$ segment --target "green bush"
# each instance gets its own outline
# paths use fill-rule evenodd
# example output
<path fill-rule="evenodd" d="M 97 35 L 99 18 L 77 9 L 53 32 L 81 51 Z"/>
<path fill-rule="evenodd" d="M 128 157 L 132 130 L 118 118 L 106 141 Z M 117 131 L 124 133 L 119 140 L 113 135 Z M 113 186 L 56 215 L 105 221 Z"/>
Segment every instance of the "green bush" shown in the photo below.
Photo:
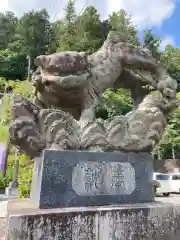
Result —
<path fill-rule="evenodd" d="M 7 171 L 5 179 L 0 172 L 0 189 L 3 189 L 8 186 L 10 181 L 12 180 L 13 174 L 13 169 L 14 155 L 11 155 L 11 153 L 8 157 L 8 166 Z M 1 122 L 0 125 L 0 143 L 2 143 L 6 144 L 6 142 L 8 135 L 8 126 L 4 125 Z"/>
<path fill-rule="evenodd" d="M 32 99 L 33 97 L 33 88 L 31 82 L 25 81 L 20 82 L 22 81 L 15 80 L 17 81 L 9 81 L 6 83 L 6 87 L 11 87 L 13 91 L 13 93 L 9 93 L 4 96 L 2 100 L 2 105 L 0 113 L 0 122 L 5 125 L 8 125 L 12 118 L 11 114 L 12 98 L 14 94 L 19 94 L 23 96 L 28 99 Z"/>
<path fill-rule="evenodd" d="M 6 144 L 8 137 L 8 126 L 12 118 L 11 115 L 11 110 L 12 98 L 13 94 L 20 94 L 28 99 L 32 99 L 33 95 L 33 91 L 31 82 L 26 81 L 20 82 L 22 81 L 9 81 L 5 83 L 6 87 L 10 87 L 13 89 L 13 93 L 6 94 L 3 98 L 2 105 L 0 113 L 0 143 L 2 143 Z M 33 165 L 32 163 L 27 165 L 27 164 L 30 160 L 26 155 L 22 154 L 19 157 L 19 185 L 20 197 L 22 198 L 29 197 L 30 190 L 30 186 L 32 175 L 32 171 Z M 10 147 L 10 152 L 8 158 L 8 166 L 7 173 L 5 179 L 1 174 L 0 179 L 0 188 L 4 188 L 8 186 L 10 181 L 12 181 L 13 173 L 14 162 L 16 159 L 15 150 L 13 146 Z M 1 82 L 0 83 L 0 88 L 1 86 Z M 0 80 L 1 81 L 1 77 Z"/>
<path fill-rule="evenodd" d="M 6 175 L 4 178 L 1 172 L 0 175 L 0 189 L 4 189 L 4 188 L 8 187 L 9 183 L 12 181 L 13 177 L 13 171 L 14 155 L 11 155 L 11 153 L 8 157 L 8 165 Z"/>
<path fill-rule="evenodd" d="M 0 189 L 4 189 L 10 185 L 8 184 L 12 181 L 13 175 L 13 167 L 12 166 L 8 166 L 7 172 L 6 175 L 5 179 L 1 173 L 0 176 Z"/>
<path fill-rule="evenodd" d="M 28 198 L 30 194 L 30 191 L 32 179 L 33 165 L 33 161 L 30 160 L 30 158 L 23 154 L 20 157 L 19 162 L 20 166 L 19 167 L 19 176 L 18 180 L 19 184 L 19 197 L 22 198 Z"/>
<path fill-rule="evenodd" d="M 6 84 L 5 78 L 1 77 L 0 78 L 0 92 L 2 92 L 3 94 L 5 87 L 5 82 Z"/>
<path fill-rule="evenodd" d="M 8 137 L 8 126 L 3 124 L 4 123 L 0 122 L 0 143 L 6 143 L 6 141 Z"/>
<path fill-rule="evenodd" d="M 26 74 L 27 62 L 26 56 L 9 50 L 0 50 L 0 76 L 1 76 L 7 79 L 23 79 Z"/>
<path fill-rule="evenodd" d="M 25 198 L 29 198 L 30 196 L 30 186 L 26 184 L 19 186 L 19 198 L 22 198 L 20 199 Z"/>
<path fill-rule="evenodd" d="M 156 198 L 157 194 L 157 190 L 160 186 L 161 188 L 161 185 L 159 181 L 155 180 L 153 180 L 152 183 L 153 189 L 154 191 L 154 195 Z"/>

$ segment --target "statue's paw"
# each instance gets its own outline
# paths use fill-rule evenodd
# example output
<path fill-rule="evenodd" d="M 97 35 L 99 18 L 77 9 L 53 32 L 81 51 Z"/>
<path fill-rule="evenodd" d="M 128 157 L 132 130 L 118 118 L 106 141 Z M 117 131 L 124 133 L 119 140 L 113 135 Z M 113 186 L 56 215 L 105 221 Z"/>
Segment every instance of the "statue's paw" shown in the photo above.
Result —
<path fill-rule="evenodd" d="M 87 149 L 91 151 L 105 151 L 108 147 L 108 143 L 106 137 L 106 132 L 103 123 L 97 121 L 95 122 L 90 122 L 86 123 L 86 125 L 82 127 L 80 137 L 81 135 L 81 148 L 83 149 Z"/>
<path fill-rule="evenodd" d="M 170 98 L 172 99 L 176 97 L 177 82 L 171 78 L 169 77 L 164 78 L 166 79 L 160 80 L 160 81 L 157 86 L 157 89 L 161 91 L 165 97 Z"/>
<path fill-rule="evenodd" d="M 29 119 L 21 117 L 17 119 L 10 125 L 9 132 L 10 142 L 15 145 L 17 146 L 24 152 L 31 157 L 39 156 L 43 150 L 44 148 L 45 150 L 46 145 L 42 138 L 42 136 L 35 122 L 34 122 L 30 119 Z"/>
<path fill-rule="evenodd" d="M 10 142 L 21 149 L 21 151 L 25 152 L 27 154 L 31 157 L 39 156 L 42 151 L 45 147 L 45 144 L 42 138 L 42 136 L 40 130 L 36 121 L 37 120 L 37 116 L 40 110 L 39 107 L 34 104 L 23 97 L 17 94 L 18 95 L 13 96 L 12 107 L 12 122 L 9 129 L 9 134 Z"/>

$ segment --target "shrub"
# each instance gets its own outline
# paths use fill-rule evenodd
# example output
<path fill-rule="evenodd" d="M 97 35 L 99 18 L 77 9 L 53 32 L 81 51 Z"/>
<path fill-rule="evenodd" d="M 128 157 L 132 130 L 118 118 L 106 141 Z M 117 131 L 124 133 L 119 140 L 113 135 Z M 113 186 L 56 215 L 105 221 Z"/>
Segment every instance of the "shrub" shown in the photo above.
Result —
<path fill-rule="evenodd" d="M 5 78 L 1 77 L 0 78 L 0 92 L 2 92 L 3 94 L 5 87 L 5 82 L 6 84 Z"/>
<path fill-rule="evenodd" d="M 1 173 L 0 176 L 0 189 L 4 189 L 10 185 L 8 184 L 12 181 L 13 175 L 13 167 L 12 166 L 8 166 L 7 172 L 6 175 L 5 179 Z"/>
<path fill-rule="evenodd" d="M 5 83 L 6 87 L 11 87 L 13 91 L 13 93 L 6 94 L 3 98 L 2 105 L 0 113 L 0 143 L 2 143 L 6 144 L 8 137 L 8 126 L 12 118 L 11 115 L 11 111 L 12 97 L 14 93 L 19 94 L 20 94 L 30 100 L 33 96 L 32 85 L 30 82 L 26 81 L 20 82 L 22 81 L 9 81 Z M 20 197 L 29 197 L 31 179 L 32 177 L 32 171 L 33 165 L 32 163 L 27 165 L 26 167 L 27 163 L 31 160 L 26 156 L 27 155 L 21 154 L 19 158 L 19 185 Z M 5 178 L 3 178 L 1 174 L 0 179 L 0 188 L 3 188 L 8 186 L 10 181 L 12 181 L 13 173 L 14 162 L 16 159 L 14 146 L 11 146 L 8 158 L 8 166 L 7 173 Z M 0 85 L 1 87 L 1 82 Z"/>
<path fill-rule="evenodd" d="M 6 83 L 6 87 L 11 87 L 13 92 L 14 93 L 9 93 L 4 96 L 2 101 L 2 105 L 0 113 L 0 120 L 2 124 L 6 125 L 10 122 L 12 118 L 11 114 L 11 110 L 12 100 L 13 94 L 19 94 L 27 98 L 28 99 L 32 99 L 33 97 L 33 88 L 31 83 L 27 81 L 23 81 L 23 82 L 16 80 L 18 81 L 9 81 Z"/>
<path fill-rule="evenodd" d="M 4 188 L 8 187 L 10 180 L 6 177 L 7 178 L 3 178 L 3 176 L 0 176 L 0 191 L 2 189 L 6 189 Z"/>
<path fill-rule="evenodd" d="M 32 179 L 33 165 L 33 161 L 30 161 L 30 158 L 23 154 L 20 157 L 19 162 L 20 166 L 19 167 L 19 180 L 18 178 L 19 186 L 19 197 L 22 198 L 28 198 L 30 195 L 30 191 Z"/>
<path fill-rule="evenodd" d="M 9 154 L 8 159 L 8 166 L 7 171 L 5 179 L 0 172 L 0 189 L 4 189 L 4 188 L 8 187 L 9 183 L 12 179 L 13 175 L 13 169 L 14 155 Z M 6 144 L 6 142 L 8 135 L 8 126 L 4 125 L 0 123 L 0 143 L 2 143 Z"/>
<path fill-rule="evenodd" d="M 19 79 L 23 79 L 26 74 L 27 62 L 26 56 L 9 50 L 0 50 L 0 75 L 7 79 L 14 79 L 18 78 Z"/>
<path fill-rule="evenodd" d="M 159 183 L 157 180 L 153 180 L 152 183 L 154 189 L 154 193 L 155 197 L 157 193 L 157 188 L 161 187 L 160 181 Z"/>

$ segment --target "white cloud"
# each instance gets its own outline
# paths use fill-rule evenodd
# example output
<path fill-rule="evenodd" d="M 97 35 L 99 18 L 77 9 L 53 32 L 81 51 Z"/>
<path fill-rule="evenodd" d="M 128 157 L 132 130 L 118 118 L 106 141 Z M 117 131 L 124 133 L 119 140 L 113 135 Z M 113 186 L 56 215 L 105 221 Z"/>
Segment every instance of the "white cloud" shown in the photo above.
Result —
<path fill-rule="evenodd" d="M 3 12 L 9 10 L 8 7 L 8 0 L 2 0 L 0 3 L 0 12 Z"/>
<path fill-rule="evenodd" d="M 166 47 L 168 44 L 172 45 L 176 44 L 175 43 L 172 36 L 167 36 L 163 38 L 160 46 L 160 50 L 163 51 L 164 51 Z"/>
<path fill-rule="evenodd" d="M 142 28 L 148 26 L 157 26 L 161 25 L 164 20 L 172 15 L 175 8 L 175 1 L 177 0 L 150 0 L 152 1 L 144 0 L 107 0 L 108 1 L 109 11 L 110 14 L 113 11 L 117 11 L 117 9 L 122 9 L 126 10 L 126 12 L 132 16 L 132 21 L 133 19 L 134 24 L 138 25 L 138 27 Z"/>
<path fill-rule="evenodd" d="M 161 25 L 164 20 L 171 16 L 175 8 L 175 2 L 178 0 L 150 0 L 152 1 L 144 0 L 75 0 L 76 4 L 77 12 L 80 12 L 83 6 L 87 6 L 92 4 L 97 7 L 101 15 L 102 19 L 106 19 L 108 15 L 114 11 L 117 11 L 121 9 L 125 9 L 132 17 L 134 23 L 140 27 L 155 26 Z M 51 17 L 56 18 L 63 15 L 63 9 L 67 3 L 67 0 L 50 0 L 52 1 L 44 0 L 1 0 L 0 7 L 0 11 L 6 10 L 7 6 L 19 16 L 22 16 L 23 13 L 29 11 L 33 9 L 38 9 L 47 8 Z"/>

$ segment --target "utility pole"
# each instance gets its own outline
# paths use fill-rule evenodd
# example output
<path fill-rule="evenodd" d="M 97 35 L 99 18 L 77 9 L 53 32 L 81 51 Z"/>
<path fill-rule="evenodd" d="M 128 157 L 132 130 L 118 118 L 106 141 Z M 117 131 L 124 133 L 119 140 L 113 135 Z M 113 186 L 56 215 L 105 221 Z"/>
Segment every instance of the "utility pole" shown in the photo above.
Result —
<path fill-rule="evenodd" d="M 30 76 L 31 62 L 31 58 L 28 54 L 27 58 L 28 60 L 28 81 L 30 81 Z"/>

